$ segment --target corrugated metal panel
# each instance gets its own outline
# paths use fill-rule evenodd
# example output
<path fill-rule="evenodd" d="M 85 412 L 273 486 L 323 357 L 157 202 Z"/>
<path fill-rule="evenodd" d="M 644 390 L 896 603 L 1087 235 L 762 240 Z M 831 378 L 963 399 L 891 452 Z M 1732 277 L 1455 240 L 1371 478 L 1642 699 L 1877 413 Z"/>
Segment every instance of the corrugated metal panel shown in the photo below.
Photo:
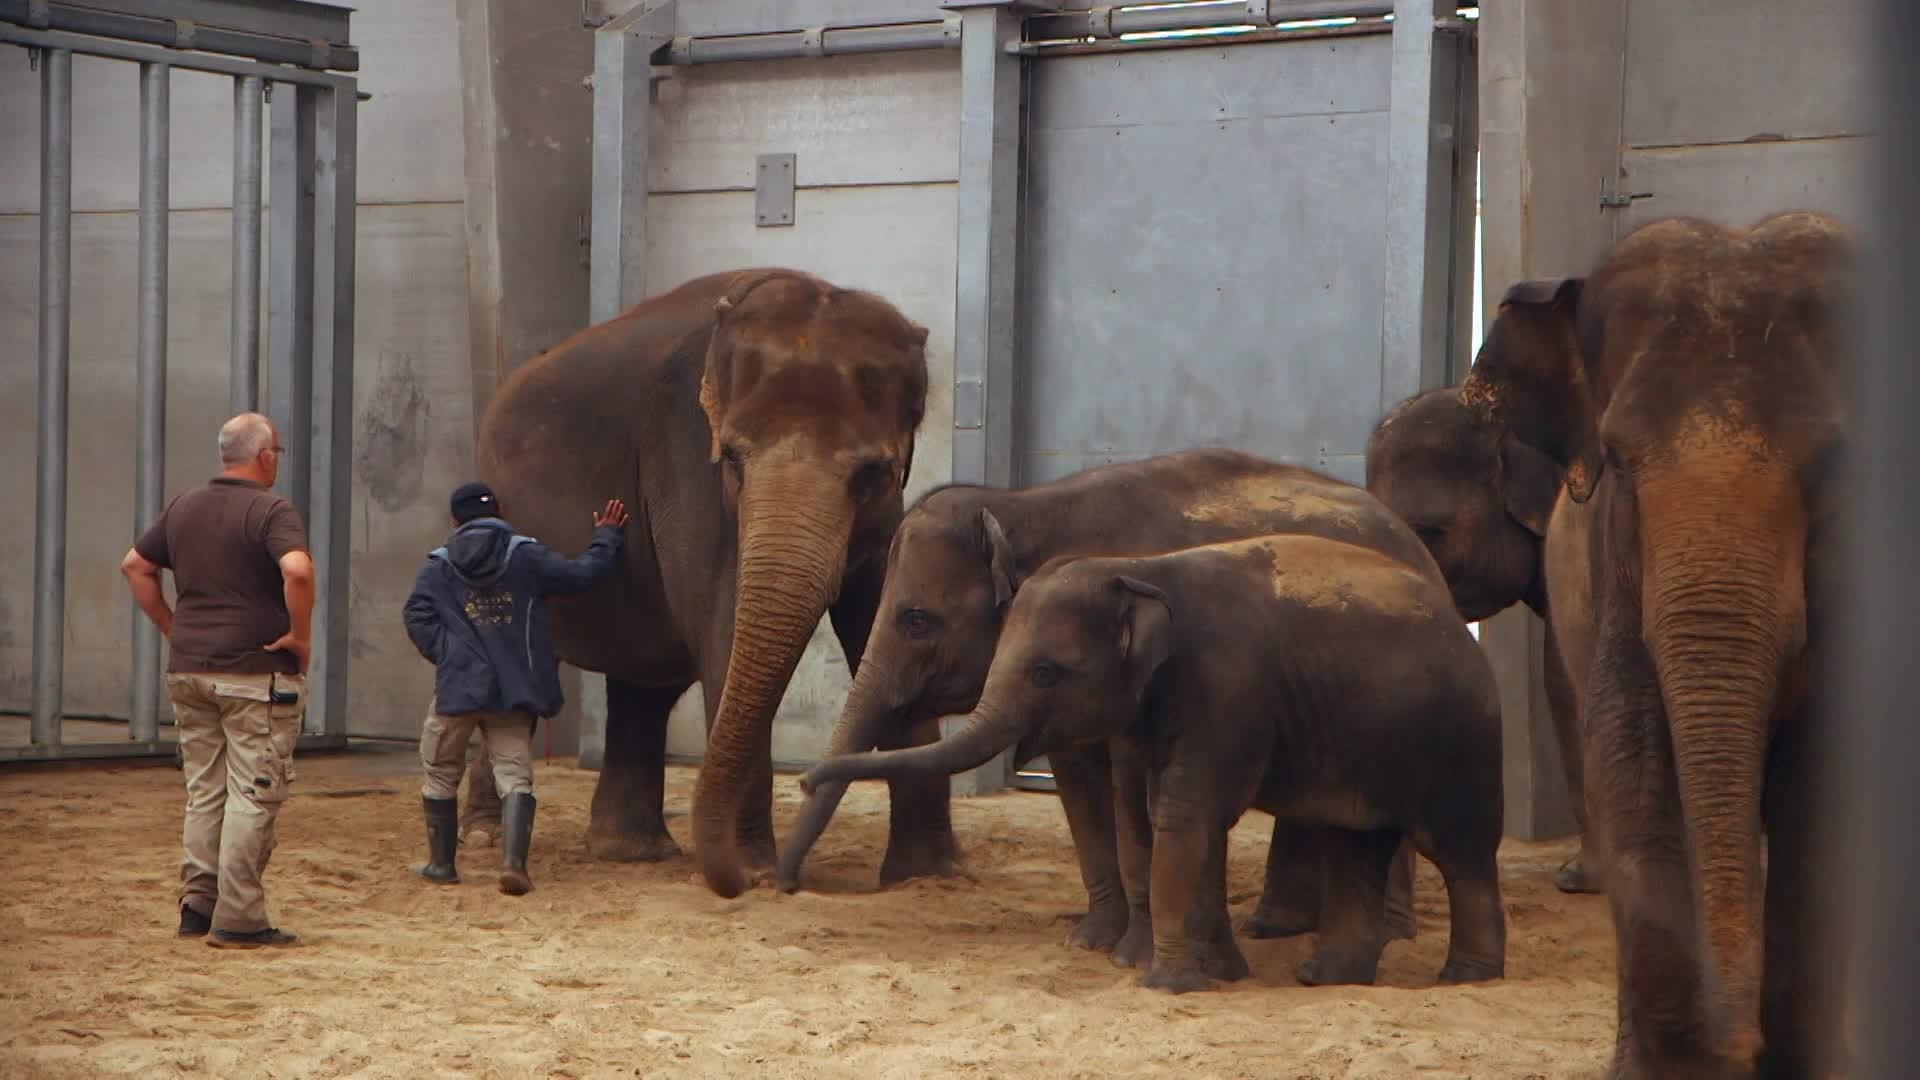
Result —
<path fill-rule="evenodd" d="M 661 82 L 651 119 L 648 179 L 650 192 L 752 190 L 756 155 L 767 153 L 795 153 L 800 186 L 950 182 L 957 177 L 959 70 L 954 53 L 906 53 L 674 69 L 672 77 Z"/>
<path fill-rule="evenodd" d="M 1722 0 L 1632 0 L 1627 17 L 1627 55 L 1631 76 L 1625 82 L 1625 140 L 1632 147 L 1735 143 L 1763 134 L 1791 138 L 1865 134 L 1871 114 L 1867 67 L 1860 59 L 1867 44 L 1868 0 L 1751 0 L 1733 5 Z"/>
<path fill-rule="evenodd" d="M 1382 339 L 1389 39 L 1380 37 L 1043 60 L 1036 71 L 1027 229 L 1029 279 L 1019 432 L 1021 482 L 1038 483 L 1093 465 L 1204 444 L 1223 444 L 1300 462 L 1361 452 L 1377 413 Z"/>

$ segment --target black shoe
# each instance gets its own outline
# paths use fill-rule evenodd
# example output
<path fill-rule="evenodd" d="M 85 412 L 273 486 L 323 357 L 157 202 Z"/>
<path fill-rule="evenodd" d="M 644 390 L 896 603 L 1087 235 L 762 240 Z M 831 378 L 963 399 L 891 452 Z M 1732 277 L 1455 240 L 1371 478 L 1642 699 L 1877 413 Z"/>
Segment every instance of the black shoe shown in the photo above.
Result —
<path fill-rule="evenodd" d="M 196 937 L 206 935 L 212 927 L 210 915 L 201 913 L 186 905 L 182 905 L 180 913 L 180 921 L 178 931 L 179 937 Z"/>
<path fill-rule="evenodd" d="M 272 927 L 253 932 L 239 932 L 213 929 L 206 939 L 206 944 L 211 947 L 227 949 L 249 949 L 270 946 L 292 946 L 299 940 L 295 934 Z"/>
<path fill-rule="evenodd" d="M 502 866 L 499 878 L 499 887 L 502 892 L 511 895 L 523 895 L 533 887 L 526 866 L 536 800 L 531 792 L 516 792 L 503 798 L 502 811 Z"/>
<path fill-rule="evenodd" d="M 455 859 L 457 840 L 457 799 L 437 799 L 423 796 L 422 800 L 427 830 L 429 862 L 423 866 L 416 867 L 416 872 L 430 881 L 441 884 L 455 884 L 459 882 Z"/>

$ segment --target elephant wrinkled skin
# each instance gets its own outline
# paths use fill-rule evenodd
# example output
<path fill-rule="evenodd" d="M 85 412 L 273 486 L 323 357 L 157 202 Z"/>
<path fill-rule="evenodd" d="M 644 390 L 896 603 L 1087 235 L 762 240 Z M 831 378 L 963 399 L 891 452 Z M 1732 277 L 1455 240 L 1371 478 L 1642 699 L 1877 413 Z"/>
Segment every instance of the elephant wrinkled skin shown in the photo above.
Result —
<path fill-rule="evenodd" d="M 1822 669 L 1831 646 L 1841 519 L 1836 471 L 1846 438 L 1844 351 L 1836 340 L 1852 286 L 1852 242 L 1836 221 L 1803 211 L 1770 216 L 1744 230 L 1682 217 L 1640 227 L 1585 279 L 1522 282 L 1509 289 L 1460 398 L 1566 468 L 1566 495 L 1547 532 L 1551 619 L 1587 640 L 1565 649 L 1581 704 L 1588 817 L 1601 852 L 1618 945 L 1619 1018 L 1613 1076 L 1830 1076 L 1837 1063 L 1843 977 L 1838 917 L 1845 845 L 1818 843 L 1834 730 Z"/>
<path fill-rule="evenodd" d="M 808 772 L 802 788 L 859 778 L 953 773 L 979 765 L 1019 742 L 1050 752 L 1093 742 L 1111 742 L 1115 757 L 1135 760 L 1150 795 L 1148 812 L 1119 815 L 1122 850 L 1151 853 L 1122 860 L 1130 891 L 1144 885 L 1150 894 L 1152 953 L 1143 984 L 1178 993 L 1245 976 L 1247 965 L 1225 928 L 1227 831 L 1252 806 L 1284 822 L 1348 831 L 1350 842 L 1326 849 L 1346 872 L 1327 877 L 1328 889 L 1352 890 L 1328 906 L 1315 954 L 1298 969 L 1302 983 L 1372 983 L 1385 942 L 1383 901 L 1391 858 L 1405 839 L 1435 863 L 1447 884 L 1452 925 L 1442 982 L 1493 980 L 1504 974 L 1505 920 L 1496 867 L 1503 811 L 1500 706 L 1490 666 L 1438 580 L 1380 552 L 1314 536 L 1292 535 L 1239 540 L 1150 557 L 1057 559 L 1034 574 L 1013 599 L 980 698 L 965 727 L 933 746 L 831 757 Z"/>
<path fill-rule="evenodd" d="M 588 846 L 602 859 L 660 859 L 679 853 L 662 820 L 665 734 L 670 707 L 697 680 L 705 693 L 709 738 L 691 812 L 696 856 L 710 889 L 734 897 L 748 885 L 741 865 L 763 870 L 773 864 L 770 739 L 773 714 L 821 614 L 827 614 L 856 673 L 877 602 L 884 555 L 902 513 L 902 495 L 927 394 L 926 332 L 882 298 L 791 270 L 763 267 L 696 278 L 583 331 L 517 369 L 497 390 L 480 424 L 479 466 L 515 526 L 560 548 L 584 546 L 591 523 L 587 509 L 617 495 L 632 509 L 622 567 L 602 587 L 552 603 L 553 637 L 562 660 L 607 675 L 606 749 L 591 809 Z M 944 784 L 931 810 L 906 816 L 903 828 L 946 810 Z M 924 788 L 895 788 L 896 803 L 927 804 Z"/>

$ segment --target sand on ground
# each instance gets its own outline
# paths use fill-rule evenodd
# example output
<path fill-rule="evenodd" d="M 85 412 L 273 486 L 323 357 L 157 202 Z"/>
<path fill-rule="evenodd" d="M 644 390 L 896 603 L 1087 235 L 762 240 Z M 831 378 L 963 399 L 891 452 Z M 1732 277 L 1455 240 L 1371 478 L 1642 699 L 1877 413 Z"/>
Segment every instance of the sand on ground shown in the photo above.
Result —
<path fill-rule="evenodd" d="M 1291 974 L 1312 940 L 1242 941 L 1254 975 L 1216 992 L 1171 996 L 1145 990 L 1105 957 L 1063 943 L 1085 900 L 1057 797 L 1018 791 L 953 804 L 969 876 L 876 889 L 887 811 L 883 786 L 855 784 L 809 865 L 808 890 L 789 896 L 765 886 L 725 901 L 706 890 L 688 856 L 662 864 L 600 863 L 583 848 L 594 774 L 563 758 L 538 765 L 532 894 L 508 898 L 492 885 L 498 848 L 461 849 L 462 886 L 432 887 L 410 873 L 425 854 L 416 759 L 399 747 L 302 758 L 266 880 L 273 919 L 303 938 L 296 949 L 230 951 L 175 937 L 182 779 L 165 765 L 25 766 L 0 771 L 0 839 L 10 889 L 0 912 L 0 1076 L 430 1077 L 1166 1077 L 1201 1078 L 1596 1077 L 1604 1066 L 1613 1032 L 1613 940 L 1603 897 L 1560 895 L 1549 880 L 1572 843 L 1506 843 L 1501 859 L 1509 928 L 1506 980 L 1467 987 L 1435 986 L 1448 934 L 1440 877 L 1423 859 L 1416 883 L 1419 938 L 1389 945 L 1376 987 L 1300 988 Z M 1236 918 L 1257 901 L 1271 819 L 1251 812 L 1233 834 L 1230 894 Z M 783 833 L 800 799 L 793 776 L 776 778 L 776 823 Z M 694 770 L 669 769 L 669 813 L 688 805 Z M 689 848 L 688 819 L 673 816 L 669 830 Z"/>

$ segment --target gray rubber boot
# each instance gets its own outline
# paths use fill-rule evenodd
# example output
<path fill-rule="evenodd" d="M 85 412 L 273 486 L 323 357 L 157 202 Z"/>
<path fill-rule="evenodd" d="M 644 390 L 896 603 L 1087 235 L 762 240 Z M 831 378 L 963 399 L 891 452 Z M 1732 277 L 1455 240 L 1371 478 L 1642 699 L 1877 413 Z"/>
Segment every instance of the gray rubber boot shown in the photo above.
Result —
<path fill-rule="evenodd" d="M 455 863 L 457 840 L 457 801 L 453 799 L 437 799 L 423 796 L 422 800 L 427 830 L 429 862 L 416 868 L 416 872 L 428 880 L 440 884 L 456 884 L 460 881 Z"/>
<path fill-rule="evenodd" d="M 502 892 L 511 895 L 522 895 L 531 890 L 532 884 L 527 869 L 527 859 L 536 800 L 531 792 L 515 792 L 502 799 L 502 862 L 498 885 Z"/>

